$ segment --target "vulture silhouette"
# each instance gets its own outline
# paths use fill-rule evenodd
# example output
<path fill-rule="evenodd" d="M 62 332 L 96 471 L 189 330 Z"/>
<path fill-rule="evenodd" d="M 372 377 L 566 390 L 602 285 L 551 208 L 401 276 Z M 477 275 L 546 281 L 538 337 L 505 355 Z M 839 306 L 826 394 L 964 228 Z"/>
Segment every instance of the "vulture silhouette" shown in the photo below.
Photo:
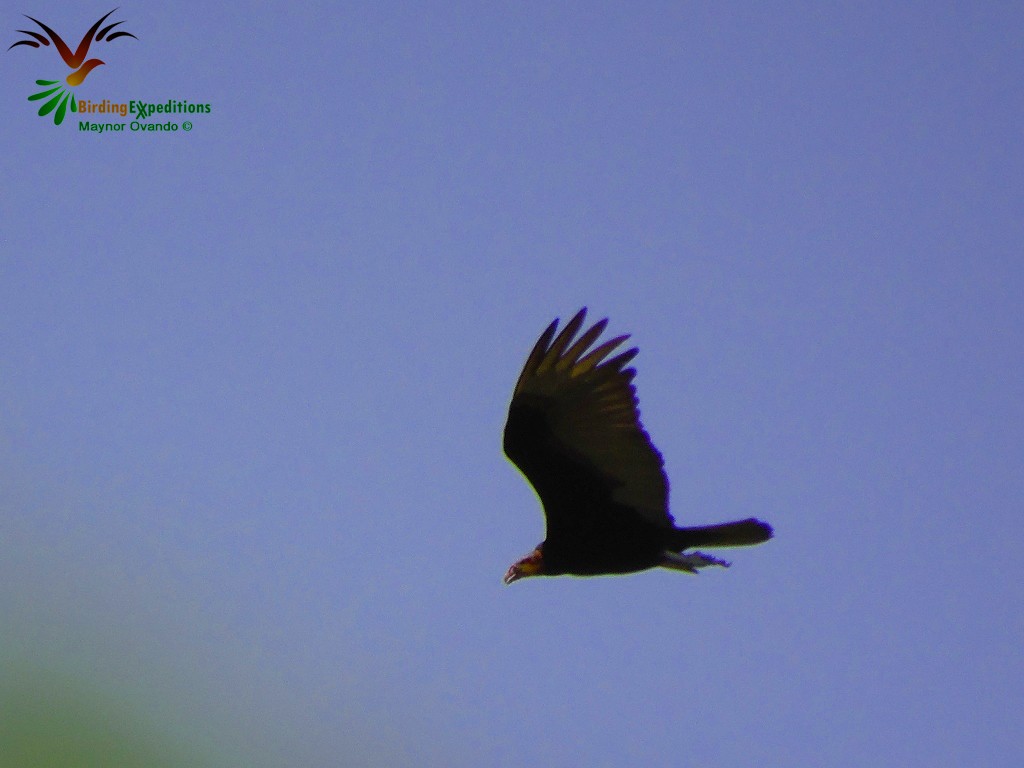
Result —
<path fill-rule="evenodd" d="M 661 567 L 693 573 L 706 566 L 729 566 L 728 562 L 692 549 L 696 547 L 730 547 L 760 544 L 774 535 L 770 525 L 754 518 L 722 524 L 693 527 L 677 527 L 668 509 L 668 483 L 661 456 L 640 422 L 633 379 L 637 371 L 627 365 L 639 352 L 635 347 L 608 358 L 629 336 L 617 336 L 591 349 L 604 330 L 608 319 L 600 320 L 576 339 L 587 313 L 584 306 L 557 335 L 558 319 L 549 325 L 530 352 L 513 392 L 504 433 L 504 452 L 530 482 L 541 500 L 546 518 L 546 539 L 530 553 L 510 567 L 504 577 L 506 585 L 527 576 L 626 574 Z"/>

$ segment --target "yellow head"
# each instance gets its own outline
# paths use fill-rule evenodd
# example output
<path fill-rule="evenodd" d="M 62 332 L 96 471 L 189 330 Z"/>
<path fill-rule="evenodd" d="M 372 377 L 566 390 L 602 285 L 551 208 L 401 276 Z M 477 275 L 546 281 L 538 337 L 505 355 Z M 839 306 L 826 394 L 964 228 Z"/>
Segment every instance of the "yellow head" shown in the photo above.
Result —
<path fill-rule="evenodd" d="M 544 574 L 544 567 L 542 546 L 537 546 L 530 554 L 513 564 L 506 573 L 503 580 L 506 586 L 517 580 L 524 577 L 535 576 Z"/>

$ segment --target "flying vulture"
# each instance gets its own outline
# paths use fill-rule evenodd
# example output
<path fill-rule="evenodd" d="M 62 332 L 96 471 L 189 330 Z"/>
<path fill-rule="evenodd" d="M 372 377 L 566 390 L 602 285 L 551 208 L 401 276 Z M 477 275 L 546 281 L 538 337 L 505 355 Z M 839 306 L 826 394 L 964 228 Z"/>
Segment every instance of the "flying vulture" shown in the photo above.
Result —
<path fill-rule="evenodd" d="M 770 525 L 754 518 L 709 526 L 677 527 L 668 509 L 668 483 L 661 456 L 640 422 L 633 379 L 637 371 L 626 365 L 639 353 L 635 347 L 608 358 L 629 336 L 617 336 L 591 349 L 609 321 L 602 319 L 576 339 L 587 312 L 583 307 L 556 336 L 558 319 L 549 325 L 531 351 L 514 389 L 504 434 L 504 452 L 532 484 L 543 505 L 547 528 L 545 541 L 507 570 L 505 584 L 530 576 L 626 574 L 660 566 L 696 574 L 699 568 L 729 563 L 692 548 L 754 545 L 767 541 L 774 534 Z"/>

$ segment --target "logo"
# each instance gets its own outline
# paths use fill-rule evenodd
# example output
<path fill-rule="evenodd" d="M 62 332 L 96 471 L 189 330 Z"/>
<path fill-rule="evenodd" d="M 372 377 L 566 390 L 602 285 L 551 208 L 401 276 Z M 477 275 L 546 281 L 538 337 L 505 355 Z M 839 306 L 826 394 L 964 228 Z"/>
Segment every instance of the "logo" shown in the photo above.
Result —
<path fill-rule="evenodd" d="M 115 8 L 99 19 L 84 36 L 74 52 L 55 31 L 37 19 L 26 15 L 28 19 L 36 24 L 47 36 L 31 30 L 17 30 L 32 39 L 19 40 L 10 46 L 9 51 L 22 45 L 34 48 L 49 47 L 52 42 L 64 63 L 73 71 L 63 79 L 68 88 L 58 80 L 36 80 L 36 84 L 47 89 L 28 97 L 29 102 L 49 99 L 39 108 L 38 115 L 45 116 L 52 112 L 55 126 L 62 123 L 69 108 L 71 112 L 78 112 L 78 104 L 75 94 L 70 88 L 76 88 L 82 84 L 91 71 L 106 62 L 98 58 L 87 59 L 91 46 L 95 43 L 109 43 L 124 37 L 139 39 L 133 34 L 123 30 L 113 30 L 125 22 L 117 21 L 100 28 L 114 12 Z"/>
<path fill-rule="evenodd" d="M 104 60 L 89 57 L 90 50 L 106 50 L 106 44 L 127 37 L 138 40 L 136 36 L 120 27 L 125 21 L 106 22 L 117 8 L 103 16 L 90 28 L 74 52 L 53 29 L 35 18 L 26 15 L 45 35 L 33 30 L 17 30 L 27 38 L 13 42 L 8 51 L 20 46 L 27 46 L 36 49 L 53 46 L 71 72 L 62 80 L 36 80 L 37 85 L 44 86 L 45 90 L 27 97 L 30 102 L 42 102 L 37 114 L 44 117 L 52 113 L 54 125 L 61 125 L 69 113 L 79 113 L 78 131 L 90 135 L 106 135 L 131 133 L 168 134 L 192 132 L 194 125 L 191 119 L 212 113 L 212 105 L 175 96 L 160 98 L 113 98 L 112 94 L 98 94 L 99 98 L 85 99 L 75 94 L 93 69 L 105 64 Z M 123 120 L 131 115 L 131 122 Z"/>

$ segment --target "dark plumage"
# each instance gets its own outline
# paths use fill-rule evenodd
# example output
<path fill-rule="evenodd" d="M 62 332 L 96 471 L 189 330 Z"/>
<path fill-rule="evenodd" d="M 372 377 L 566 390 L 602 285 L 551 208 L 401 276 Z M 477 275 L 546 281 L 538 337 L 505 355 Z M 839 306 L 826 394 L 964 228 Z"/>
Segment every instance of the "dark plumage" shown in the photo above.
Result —
<path fill-rule="evenodd" d="M 592 575 L 630 573 L 660 566 L 696 573 L 698 568 L 728 563 L 700 552 L 683 552 L 689 548 L 752 545 L 769 540 L 773 528 L 757 519 L 700 527 L 676 527 L 668 509 L 668 484 L 661 457 L 640 422 L 633 379 L 636 370 L 625 366 L 639 353 L 635 347 L 608 358 L 629 336 L 618 336 L 590 350 L 608 323 L 604 318 L 576 339 L 586 313 L 585 307 L 576 314 L 556 337 L 557 319 L 548 326 L 530 353 L 515 388 L 504 433 L 504 452 L 533 485 L 543 504 L 547 525 L 547 539 L 530 554 L 507 570 L 505 583 L 533 575 Z"/>

